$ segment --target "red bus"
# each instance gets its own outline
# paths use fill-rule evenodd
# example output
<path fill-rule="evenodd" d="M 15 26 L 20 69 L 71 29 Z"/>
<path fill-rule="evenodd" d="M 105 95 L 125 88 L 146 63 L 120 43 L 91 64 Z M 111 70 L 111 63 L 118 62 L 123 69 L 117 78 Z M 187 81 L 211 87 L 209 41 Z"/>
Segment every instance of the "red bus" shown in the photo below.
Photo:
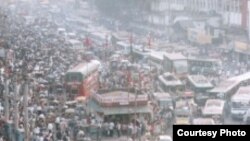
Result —
<path fill-rule="evenodd" d="M 65 76 L 65 80 L 67 91 L 71 96 L 82 96 L 87 97 L 93 92 L 99 89 L 99 72 L 100 62 L 96 60 L 93 60 L 87 63 L 83 63 L 79 64 L 72 68 L 68 70 Z"/>

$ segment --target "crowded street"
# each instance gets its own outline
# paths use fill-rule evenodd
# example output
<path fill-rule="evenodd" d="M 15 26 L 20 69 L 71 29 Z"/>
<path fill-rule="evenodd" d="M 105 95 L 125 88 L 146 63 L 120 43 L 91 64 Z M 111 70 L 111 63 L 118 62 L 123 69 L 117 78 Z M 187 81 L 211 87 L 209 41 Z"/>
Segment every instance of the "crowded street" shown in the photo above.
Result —
<path fill-rule="evenodd" d="M 195 31 L 196 23 L 186 29 L 181 30 L 184 21 L 178 20 L 178 12 L 172 14 L 173 21 L 178 21 L 168 25 L 159 31 L 159 26 L 150 26 L 150 28 L 135 28 L 146 24 L 138 18 L 136 22 L 129 21 L 123 22 L 129 12 L 123 12 L 123 17 L 115 16 L 116 12 L 111 16 L 105 18 L 99 3 L 95 0 L 12 0 L 8 1 L 0 0 L 0 61 L 0 141 L 172 141 L 173 125 L 211 125 L 236 124 L 245 125 L 250 123 L 250 115 L 247 114 L 250 109 L 250 81 L 249 42 L 236 41 L 236 33 L 228 31 L 231 27 L 215 26 L 206 21 L 204 27 L 219 29 L 221 43 L 214 43 L 214 39 L 205 36 L 189 39 L 190 30 Z M 186 23 L 195 22 L 201 24 L 201 20 L 194 17 Z M 131 12 L 138 17 L 138 9 Z M 111 6 L 107 8 L 119 9 Z M 245 34 L 241 36 L 249 36 Z"/>

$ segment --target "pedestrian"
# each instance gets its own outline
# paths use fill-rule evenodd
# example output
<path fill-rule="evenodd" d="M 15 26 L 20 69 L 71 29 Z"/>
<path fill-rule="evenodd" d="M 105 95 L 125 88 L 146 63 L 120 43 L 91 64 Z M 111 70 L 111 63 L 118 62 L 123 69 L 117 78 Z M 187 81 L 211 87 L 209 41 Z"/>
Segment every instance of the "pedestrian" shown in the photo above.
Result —
<path fill-rule="evenodd" d="M 110 137 L 113 137 L 114 133 L 114 122 L 110 121 L 109 125 Z"/>
<path fill-rule="evenodd" d="M 101 141 L 102 131 L 102 127 L 101 122 L 98 122 L 97 133 L 97 141 Z"/>
<path fill-rule="evenodd" d="M 122 136 L 121 135 L 121 125 L 118 121 L 116 125 L 117 133 L 118 137 Z"/>

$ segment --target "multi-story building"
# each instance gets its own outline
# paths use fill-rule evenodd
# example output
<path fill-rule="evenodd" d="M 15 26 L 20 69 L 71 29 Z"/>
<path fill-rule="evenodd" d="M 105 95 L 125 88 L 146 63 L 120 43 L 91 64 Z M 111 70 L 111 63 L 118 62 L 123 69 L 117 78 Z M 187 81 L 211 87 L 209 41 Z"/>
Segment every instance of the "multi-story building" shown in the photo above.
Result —
<path fill-rule="evenodd" d="M 202 12 L 215 12 L 221 15 L 223 19 L 223 23 L 226 25 L 231 26 L 243 27 L 241 28 L 247 29 L 248 21 L 248 0 L 156 0 L 152 2 L 151 7 L 151 13 L 148 18 L 149 22 L 159 24 L 168 24 L 169 22 L 170 17 L 171 13 L 178 12 L 183 12 L 191 14 L 195 14 L 192 16 L 198 16 L 196 15 Z"/>

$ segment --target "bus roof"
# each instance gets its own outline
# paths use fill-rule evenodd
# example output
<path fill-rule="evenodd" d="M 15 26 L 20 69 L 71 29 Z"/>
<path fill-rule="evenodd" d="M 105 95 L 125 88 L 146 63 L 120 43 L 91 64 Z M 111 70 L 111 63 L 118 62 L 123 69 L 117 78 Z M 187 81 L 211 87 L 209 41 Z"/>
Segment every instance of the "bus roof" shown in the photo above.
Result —
<path fill-rule="evenodd" d="M 121 91 L 117 90 L 118 91 L 113 91 L 100 94 L 94 94 L 93 97 L 100 103 L 117 103 L 115 102 L 122 103 L 128 103 L 134 101 L 148 101 L 148 96 L 144 94 L 142 95 L 137 95 L 133 93 L 125 91 Z"/>
<path fill-rule="evenodd" d="M 162 60 L 163 62 L 164 56 L 166 53 L 165 52 L 155 51 L 151 51 L 150 53 L 150 57 L 155 59 Z"/>
<path fill-rule="evenodd" d="M 168 73 L 164 73 L 164 74 L 159 76 L 159 80 L 166 85 L 169 86 L 183 85 L 183 83 L 176 77 L 172 74 Z M 166 80 L 165 78 L 167 77 L 171 77 L 174 79 L 170 80 Z"/>
<path fill-rule="evenodd" d="M 224 106 L 225 102 L 223 100 L 217 99 L 208 99 L 206 102 L 205 106 L 203 110 L 203 114 L 206 115 L 219 115 L 223 114 Z"/>
<path fill-rule="evenodd" d="M 136 48 L 132 51 L 135 53 L 143 56 L 147 56 L 150 55 L 151 51 L 152 50 L 146 49 L 143 51 L 143 49 L 137 48 Z"/>
<path fill-rule="evenodd" d="M 213 86 L 207 79 L 205 76 L 201 75 L 189 75 L 188 78 L 189 80 L 195 87 L 200 88 L 212 88 Z"/>
<path fill-rule="evenodd" d="M 226 80 L 224 81 L 223 81 L 220 83 L 215 87 L 211 90 L 208 92 L 213 93 L 218 93 L 216 94 L 222 93 L 226 93 L 235 87 L 239 84 L 238 81 L 230 80 Z"/>
<path fill-rule="evenodd" d="M 208 58 L 202 58 L 191 56 L 190 55 L 187 59 L 192 61 L 196 61 L 209 62 L 219 62 L 219 60 L 218 59 Z"/>
<path fill-rule="evenodd" d="M 125 47 L 129 47 L 131 45 L 127 42 L 122 41 L 118 41 L 117 44 L 118 45 Z"/>
<path fill-rule="evenodd" d="M 98 69 L 99 65 L 100 67 L 100 62 L 96 60 L 92 60 L 91 62 L 87 63 L 83 63 L 79 64 L 71 69 L 67 71 L 69 72 L 66 73 L 80 73 L 84 75 L 84 76 L 87 75 L 89 74 L 87 73 L 94 71 L 92 70 Z"/>
<path fill-rule="evenodd" d="M 212 93 L 226 93 L 232 89 L 233 88 L 240 84 L 242 82 L 248 80 L 250 80 L 250 72 L 249 72 L 236 76 L 232 77 L 220 83 L 220 84 L 210 91 Z"/>
<path fill-rule="evenodd" d="M 248 73 L 245 73 L 241 75 L 236 76 L 229 79 L 229 80 L 233 80 L 241 82 L 247 80 L 249 80 L 250 78 L 250 72 L 246 72 Z"/>
<path fill-rule="evenodd" d="M 206 105 L 204 106 L 211 107 L 219 107 L 223 106 L 225 102 L 223 101 L 225 100 L 215 99 L 209 99 L 206 101 Z"/>
<path fill-rule="evenodd" d="M 165 53 L 165 57 L 171 60 L 183 60 L 187 59 L 182 53 L 178 52 L 179 53 Z"/>
<path fill-rule="evenodd" d="M 156 99 L 163 100 L 167 100 L 171 98 L 171 95 L 168 93 L 156 93 L 158 92 L 154 93 L 153 95 Z"/>
<path fill-rule="evenodd" d="M 234 96 L 233 94 L 232 100 L 234 101 L 245 102 L 246 100 L 246 102 L 250 101 L 250 86 L 245 86 L 247 87 L 240 87 L 236 93 L 235 94 Z"/>

